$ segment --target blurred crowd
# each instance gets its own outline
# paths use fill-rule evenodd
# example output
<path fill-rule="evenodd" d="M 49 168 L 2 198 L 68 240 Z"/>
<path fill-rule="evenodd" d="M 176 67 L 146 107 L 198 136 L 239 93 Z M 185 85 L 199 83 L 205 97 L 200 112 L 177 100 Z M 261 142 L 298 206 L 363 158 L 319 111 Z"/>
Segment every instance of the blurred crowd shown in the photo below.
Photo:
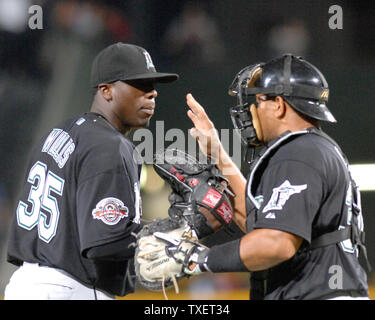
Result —
<path fill-rule="evenodd" d="M 100 1 L 58 0 L 54 1 L 42 0 L 0 0 L 0 37 L 1 41 L 0 54 L 0 68 L 11 73 L 24 74 L 40 79 L 46 76 L 51 67 L 45 57 L 44 48 L 47 37 L 59 33 L 75 36 L 84 41 L 102 41 L 108 43 L 118 41 L 132 41 L 131 25 L 124 10 L 120 10 L 110 1 Z M 29 28 L 28 22 L 32 14 L 27 11 L 33 5 L 39 5 L 43 11 L 43 30 L 33 30 Z"/>
<path fill-rule="evenodd" d="M 26 154 L 32 142 L 36 124 L 34 120 L 45 113 L 45 103 L 49 88 L 59 70 L 73 64 L 67 59 L 75 57 L 70 43 L 75 44 L 75 50 L 86 56 L 86 52 L 95 51 L 111 43 L 119 41 L 136 43 L 148 48 L 154 58 L 163 63 L 178 65 L 188 68 L 208 65 L 215 67 L 223 65 L 228 58 L 229 53 L 222 26 L 212 12 L 209 1 L 179 1 L 179 5 L 174 5 L 175 13 L 169 13 L 169 20 L 159 21 L 158 11 L 166 10 L 171 1 L 153 1 L 153 5 L 146 1 L 131 1 L 111 0 L 105 1 L 90 0 L 0 0 L 0 99 L 2 107 L 0 134 L 7 137 L 1 144 L 1 154 L 7 154 L 0 169 L 0 173 L 11 198 L 16 196 L 17 180 L 11 169 L 21 166 L 23 159 L 16 155 Z M 309 45 L 309 32 L 301 19 L 286 24 L 273 26 L 266 40 L 267 48 L 265 52 L 270 56 L 283 52 L 286 48 L 298 54 L 305 54 Z M 28 22 L 32 15 L 29 11 L 30 5 L 39 5 L 43 10 L 42 30 L 33 30 L 29 28 Z M 150 22 L 149 31 L 145 22 L 140 19 Z M 85 73 L 90 69 L 86 65 Z"/>

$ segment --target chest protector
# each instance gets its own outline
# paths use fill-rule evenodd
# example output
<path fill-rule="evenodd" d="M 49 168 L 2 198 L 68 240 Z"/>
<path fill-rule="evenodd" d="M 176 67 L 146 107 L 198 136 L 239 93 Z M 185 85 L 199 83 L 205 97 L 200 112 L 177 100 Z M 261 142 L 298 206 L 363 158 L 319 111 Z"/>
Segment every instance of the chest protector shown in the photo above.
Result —
<path fill-rule="evenodd" d="M 292 139 L 297 136 L 305 134 L 315 134 L 320 136 L 327 140 L 336 148 L 345 164 L 348 172 L 352 193 L 352 206 L 351 223 L 344 228 L 324 234 L 312 239 L 311 243 L 302 250 L 312 250 L 344 241 L 350 239 L 354 247 L 359 249 L 359 253 L 363 254 L 368 271 L 371 272 L 371 266 L 368 260 L 365 244 L 365 233 L 363 227 L 363 222 L 361 205 L 360 190 L 351 176 L 349 169 L 349 164 L 344 154 L 338 145 L 333 139 L 317 128 L 309 128 L 304 130 L 293 132 L 287 132 L 282 135 L 276 140 L 260 152 L 256 160 L 251 164 L 249 177 L 247 182 L 246 191 L 247 233 L 252 231 L 256 219 L 257 213 L 261 205 L 254 193 L 259 182 L 259 178 L 262 174 L 268 161 L 278 148 Z"/>

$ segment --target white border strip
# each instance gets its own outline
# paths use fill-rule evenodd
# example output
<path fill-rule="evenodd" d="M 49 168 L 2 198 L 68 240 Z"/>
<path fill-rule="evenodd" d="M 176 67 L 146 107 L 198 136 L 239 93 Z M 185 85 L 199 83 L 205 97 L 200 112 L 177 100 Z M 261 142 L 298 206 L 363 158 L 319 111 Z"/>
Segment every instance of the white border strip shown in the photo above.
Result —
<path fill-rule="evenodd" d="M 367 164 L 351 164 L 349 167 L 353 178 L 361 191 L 375 191 L 375 165 L 374 163 L 371 163 Z"/>

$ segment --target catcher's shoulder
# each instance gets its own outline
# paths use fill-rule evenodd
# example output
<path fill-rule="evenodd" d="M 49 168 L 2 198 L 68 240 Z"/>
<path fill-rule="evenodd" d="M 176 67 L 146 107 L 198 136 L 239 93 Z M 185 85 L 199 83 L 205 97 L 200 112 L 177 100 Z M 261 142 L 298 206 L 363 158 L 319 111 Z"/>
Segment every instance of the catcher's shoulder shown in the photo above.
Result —
<path fill-rule="evenodd" d="M 292 160 L 296 161 L 303 162 L 312 166 L 312 167 L 319 166 L 333 158 L 337 158 L 337 153 L 334 148 L 334 147 L 329 141 L 324 138 L 317 135 L 309 134 L 305 134 L 295 137 L 286 143 L 285 143 L 279 148 L 277 150 L 274 155 L 274 161 L 281 161 Z"/>

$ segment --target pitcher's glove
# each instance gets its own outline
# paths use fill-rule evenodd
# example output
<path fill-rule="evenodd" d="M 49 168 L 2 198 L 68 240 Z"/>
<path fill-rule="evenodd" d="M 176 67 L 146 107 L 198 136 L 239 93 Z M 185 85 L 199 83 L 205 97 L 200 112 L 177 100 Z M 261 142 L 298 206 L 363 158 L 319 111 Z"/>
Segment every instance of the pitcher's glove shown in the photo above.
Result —
<path fill-rule="evenodd" d="M 223 226 L 229 225 L 232 219 L 233 211 L 230 200 L 230 196 L 234 197 L 233 193 L 228 189 L 229 182 L 221 173 L 215 165 L 208 163 L 201 163 L 195 158 L 181 150 L 175 149 L 167 149 L 154 155 L 154 169 L 164 180 L 170 184 L 172 191 L 169 197 L 169 201 L 171 205 L 168 212 L 172 220 L 182 216 L 197 233 L 199 239 L 203 238 L 216 231 Z"/>
<path fill-rule="evenodd" d="M 153 291 L 162 291 L 167 300 L 165 289 L 174 286 L 177 294 L 178 292 L 178 286 L 177 281 L 188 276 L 183 269 L 183 257 L 173 250 L 169 251 L 169 247 L 173 248 L 177 244 L 182 240 L 194 242 L 198 240 L 195 233 L 188 225 L 184 219 L 174 220 L 170 218 L 158 219 L 143 227 L 141 231 L 137 234 L 137 241 L 134 260 L 137 279 L 140 284 L 147 289 Z"/>

